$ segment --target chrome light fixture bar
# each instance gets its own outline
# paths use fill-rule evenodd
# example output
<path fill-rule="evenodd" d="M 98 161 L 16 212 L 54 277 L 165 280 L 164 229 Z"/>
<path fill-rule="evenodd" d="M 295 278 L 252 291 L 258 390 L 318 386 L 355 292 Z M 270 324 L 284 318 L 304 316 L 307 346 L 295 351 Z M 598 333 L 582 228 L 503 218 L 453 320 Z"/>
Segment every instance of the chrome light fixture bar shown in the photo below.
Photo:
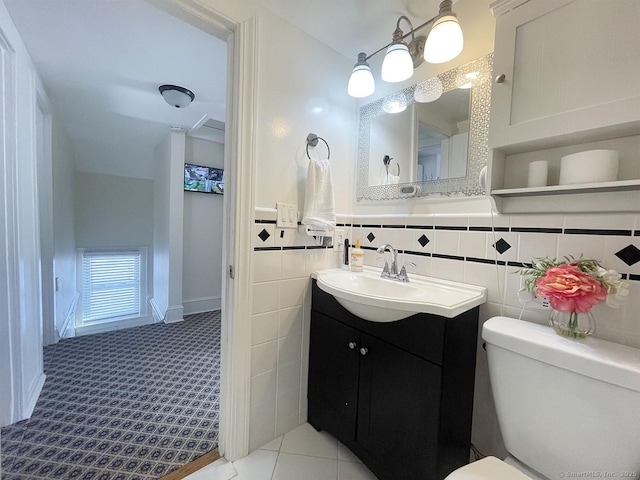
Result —
<path fill-rule="evenodd" d="M 440 3 L 438 15 L 415 28 L 406 16 L 401 16 L 398 20 L 391 42 L 368 56 L 364 52 L 358 53 L 358 60 L 352 71 L 348 86 L 348 92 L 351 97 L 362 98 L 373 94 L 375 90 L 375 82 L 369 65 L 366 61 L 387 48 L 380 75 L 385 82 L 401 82 L 411 77 L 414 70 L 425 60 L 430 63 L 444 63 L 458 56 L 463 48 L 463 34 L 455 14 L 452 10 L 452 0 L 444 0 Z M 415 32 L 430 24 L 433 24 L 428 37 L 420 36 L 416 37 Z M 410 31 L 404 34 L 400 27 L 400 23 L 403 19 L 410 25 Z M 410 34 L 413 38 L 409 44 L 404 41 Z"/>

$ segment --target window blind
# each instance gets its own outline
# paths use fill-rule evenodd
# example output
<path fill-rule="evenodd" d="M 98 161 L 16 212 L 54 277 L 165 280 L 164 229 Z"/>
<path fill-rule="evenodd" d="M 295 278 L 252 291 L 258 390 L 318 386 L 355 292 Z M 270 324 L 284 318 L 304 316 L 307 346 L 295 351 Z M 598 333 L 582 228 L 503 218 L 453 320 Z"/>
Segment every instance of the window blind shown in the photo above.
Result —
<path fill-rule="evenodd" d="M 83 323 L 98 322 L 102 320 L 125 316 L 140 315 L 140 272 L 141 254 L 137 251 L 133 252 L 84 252 L 82 259 L 82 315 Z"/>

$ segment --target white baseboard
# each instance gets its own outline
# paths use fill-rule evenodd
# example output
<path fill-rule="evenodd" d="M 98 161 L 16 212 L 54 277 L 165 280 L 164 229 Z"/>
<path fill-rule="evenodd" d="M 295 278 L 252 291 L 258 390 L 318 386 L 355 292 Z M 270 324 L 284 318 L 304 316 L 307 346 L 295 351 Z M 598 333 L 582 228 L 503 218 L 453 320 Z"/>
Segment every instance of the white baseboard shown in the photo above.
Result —
<path fill-rule="evenodd" d="M 175 323 L 183 321 L 184 309 L 182 305 L 176 306 L 170 306 L 167 310 L 164 317 L 164 323 L 168 324 L 171 323 Z"/>
<path fill-rule="evenodd" d="M 187 300 L 183 300 L 184 315 L 186 315 L 219 310 L 221 309 L 221 297 L 202 297 L 204 298 L 199 298 Z"/>
<path fill-rule="evenodd" d="M 22 417 L 24 419 L 31 417 L 35 408 L 45 382 L 46 376 L 44 373 L 40 373 L 34 381 L 26 393 L 26 397 L 24 403 L 24 409 Z"/>
<path fill-rule="evenodd" d="M 76 326 L 75 331 L 75 336 L 80 336 L 90 334 L 105 332 L 145 325 L 154 323 L 152 315 L 145 315 L 143 316 L 122 320 L 117 320 L 109 322 L 98 323 L 92 325 Z"/>
<path fill-rule="evenodd" d="M 75 321 L 75 317 L 77 308 L 77 303 L 80 296 L 79 292 L 75 291 L 73 297 L 63 324 L 57 333 L 59 339 L 64 338 L 70 338 L 74 336 Z"/>

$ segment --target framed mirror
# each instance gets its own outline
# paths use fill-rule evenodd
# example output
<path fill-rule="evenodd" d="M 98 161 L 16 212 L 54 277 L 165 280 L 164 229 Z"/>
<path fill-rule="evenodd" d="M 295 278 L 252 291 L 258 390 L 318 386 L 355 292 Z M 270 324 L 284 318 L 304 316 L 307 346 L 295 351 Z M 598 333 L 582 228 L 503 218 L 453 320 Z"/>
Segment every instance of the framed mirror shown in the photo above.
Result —
<path fill-rule="evenodd" d="M 485 195 L 478 179 L 482 168 L 487 165 L 490 100 L 493 54 L 486 56 L 404 89 L 361 107 L 359 125 L 357 189 L 357 201 L 405 198 L 409 196 L 464 196 Z"/>

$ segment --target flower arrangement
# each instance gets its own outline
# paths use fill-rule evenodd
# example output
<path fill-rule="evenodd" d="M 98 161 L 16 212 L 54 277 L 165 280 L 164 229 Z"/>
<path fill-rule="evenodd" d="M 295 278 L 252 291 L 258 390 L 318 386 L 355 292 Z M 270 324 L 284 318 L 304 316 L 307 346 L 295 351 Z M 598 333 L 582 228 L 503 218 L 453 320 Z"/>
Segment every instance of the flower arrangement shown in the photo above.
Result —
<path fill-rule="evenodd" d="M 569 313 L 567 323 L 562 332 L 553 321 L 553 311 L 550 323 L 560 333 L 569 337 L 579 338 L 588 335 L 593 329 L 585 331 L 580 330 L 578 324 L 578 314 L 588 314 L 593 306 L 605 301 L 608 306 L 617 308 L 628 294 L 628 284 L 622 280 L 622 276 L 614 270 L 607 270 L 596 260 L 566 256 L 562 262 L 555 259 L 543 258 L 534 259 L 532 268 L 526 268 L 518 271 L 526 278 L 522 287 L 530 291 L 535 288 L 536 296 L 542 298 L 547 298 L 552 309 L 557 312 L 564 312 Z"/>

